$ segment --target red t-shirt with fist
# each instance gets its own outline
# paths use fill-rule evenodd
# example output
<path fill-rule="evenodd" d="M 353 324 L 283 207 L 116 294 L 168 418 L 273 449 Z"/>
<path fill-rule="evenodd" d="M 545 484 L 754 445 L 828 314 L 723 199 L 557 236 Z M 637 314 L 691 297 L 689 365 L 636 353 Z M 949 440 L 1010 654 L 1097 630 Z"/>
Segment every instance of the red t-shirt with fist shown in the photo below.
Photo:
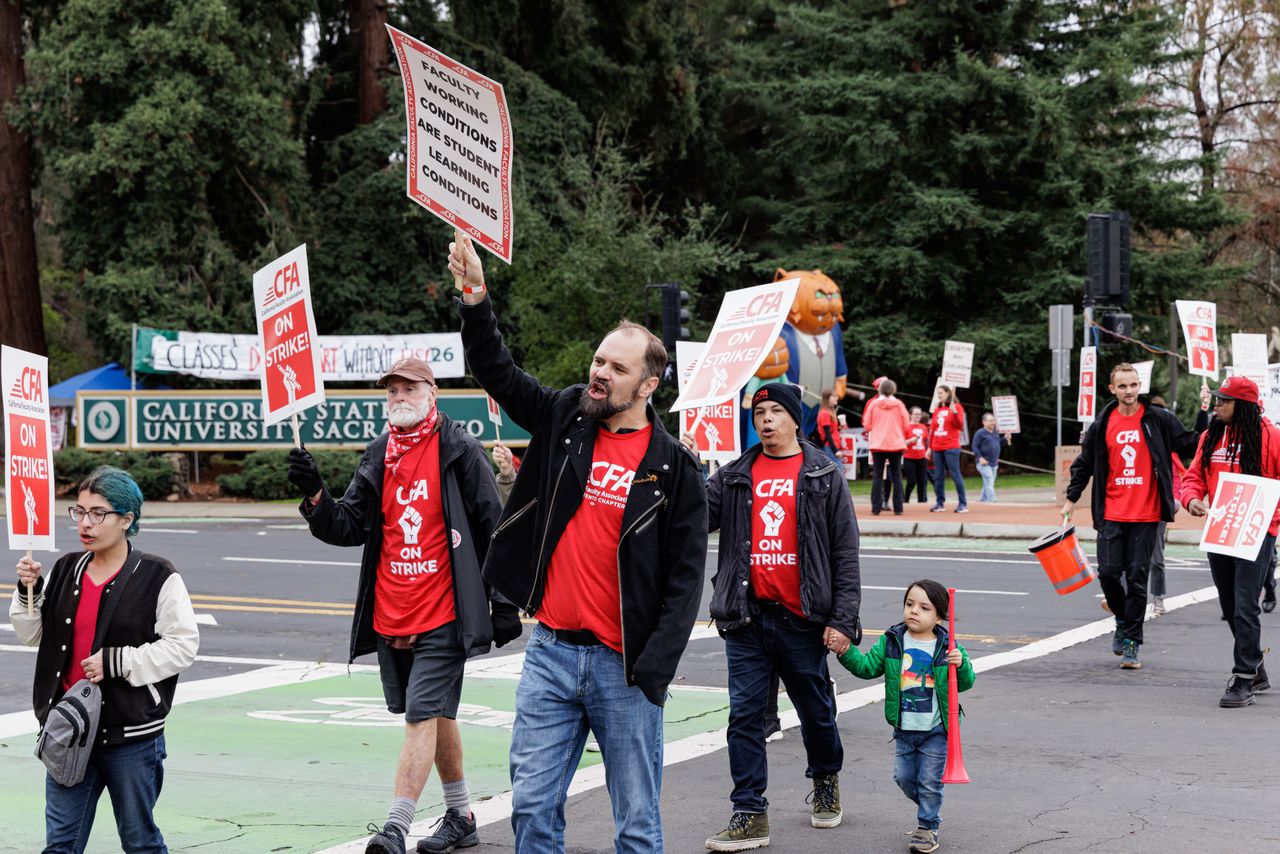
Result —
<path fill-rule="evenodd" d="M 455 614 L 449 546 L 450 533 L 445 526 L 439 460 L 438 429 L 433 431 L 403 455 L 394 475 L 391 468 L 385 468 L 382 497 L 383 537 L 375 584 L 374 631 L 386 637 L 400 637 L 428 632 L 455 619 Z"/>
<path fill-rule="evenodd" d="M 800 594 L 796 513 L 796 495 L 803 454 L 799 453 L 786 457 L 772 457 L 761 452 L 752 466 L 753 485 L 750 577 L 756 598 L 780 603 L 799 616 L 805 616 Z"/>

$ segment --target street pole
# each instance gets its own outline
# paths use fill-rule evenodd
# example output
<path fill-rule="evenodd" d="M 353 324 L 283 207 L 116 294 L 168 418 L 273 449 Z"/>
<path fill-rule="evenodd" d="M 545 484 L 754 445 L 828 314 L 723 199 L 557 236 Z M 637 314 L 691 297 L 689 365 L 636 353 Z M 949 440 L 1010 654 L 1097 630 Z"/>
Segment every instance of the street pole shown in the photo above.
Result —
<path fill-rule="evenodd" d="M 131 324 L 131 344 L 130 373 L 131 391 L 136 389 L 136 354 L 137 332 L 137 322 Z"/>
<path fill-rule="evenodd" d="M 1178 359 L 1177 355 L 1178 347 L 1178 337 L 1180 324 L 1176 304 L 1171 302 L 1169 317 L 1170 321 L 1169 358 L 1169 370 L 1170 374 L 1168 402 L 1170 411 L 1176 413 L 1177 405 Z"/>
<path fill-rule="evenodd" d="M 1062 385 L 1060 381 L 1056 384 L 1056 447 L 1062 446 L 1062 416 L 1063 400 Z M 1053 355 L 1057 358 L 1056 350 Z"/>

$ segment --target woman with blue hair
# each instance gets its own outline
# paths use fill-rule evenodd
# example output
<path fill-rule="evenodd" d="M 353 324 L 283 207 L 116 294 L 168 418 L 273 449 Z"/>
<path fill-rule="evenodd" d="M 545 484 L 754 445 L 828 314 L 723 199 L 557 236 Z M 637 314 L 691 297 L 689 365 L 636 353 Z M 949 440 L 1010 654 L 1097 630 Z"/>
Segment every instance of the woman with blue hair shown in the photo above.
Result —
<path fill-rule="evenodd" d="M 190 598 L 181 578 L 168 560 L 136 550 L 129 538 L 138 533 L 144 495 L 130 475 L 119 469 L 102 465 L 79 485 L 76 505 L 68 509 L 84 550 L 59 557 L 46 582 L 39 562 L 25 556 L 17 564 L 18 585 L 9 611 L 13 630 L 23 644 L 38 647 L 34 680 L 34 711 L 41 724 L 68 689 L 82 678 L 99 684 L 104 702 L 85 779 L 73 786 L 63 786 L 49 776 L 46 781 L 46 854 L 83 853 L 89 838 L 98 801 L 104 789 L 109 792 L 123 851 L 161 854 L 168 851 L 152 814 L 162 785 L 165 753 L 164 726 L 180 673 L 192 664 L 200 641 Z M 27 617 L 27 595 L 34 597 L 34 616 Z"/>

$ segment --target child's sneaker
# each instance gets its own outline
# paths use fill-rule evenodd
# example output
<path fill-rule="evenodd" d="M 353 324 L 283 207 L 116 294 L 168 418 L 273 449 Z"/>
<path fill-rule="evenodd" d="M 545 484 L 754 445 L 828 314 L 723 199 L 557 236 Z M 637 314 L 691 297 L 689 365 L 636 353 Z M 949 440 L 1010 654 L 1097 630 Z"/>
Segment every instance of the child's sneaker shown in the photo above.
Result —
<path fill-rule="evenodd" d="M 1136 641 L 1132 640 L 1125 640 L 1121 665 L 1121 669 L 1131 669 L 1135 670 L 1141 668 L 1141 664 L 1138 658 L 1138 645 Z"/>
<path fill-rule="evenodd" d="M 939 836 L 936 830 L 918 827 L 912 834 L 908 850 L 914 854 L 928 854 L 939 849 Z"/>

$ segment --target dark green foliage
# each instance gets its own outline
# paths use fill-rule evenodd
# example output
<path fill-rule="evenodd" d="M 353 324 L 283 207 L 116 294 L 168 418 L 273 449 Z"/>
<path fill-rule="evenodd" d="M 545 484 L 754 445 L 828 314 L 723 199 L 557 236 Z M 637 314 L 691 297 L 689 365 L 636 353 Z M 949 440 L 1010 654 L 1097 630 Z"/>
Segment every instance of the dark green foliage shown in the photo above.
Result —
<path fill-rule="evenodd" d="M 260 500 L 278 500 L 298 498 L 297 489 L 287 479 L 288 451 L 267 450 L 248 453 L 239 473 L 221 475 L 216 479 L 223 494 Z M 318 451 L 312 452 L 327 489 L 337 497 L 343 493 L 355 472 L 361 457 L 361 451 Z"/>
<path fill-rule="evenodd" d="M 103 465 L 111 465 L 128 472 L 138 484 L 146 500 L 162 500 L 172 493 L 175 481 L 175 473 L 170 462 L 162 456 L 141 452 L 89 451 L 77 448 L 67 448 L 54 454 L 55 481 L 60 491 L 65 488 L 72 489 L 81 482 L 96 468 Z"/>

